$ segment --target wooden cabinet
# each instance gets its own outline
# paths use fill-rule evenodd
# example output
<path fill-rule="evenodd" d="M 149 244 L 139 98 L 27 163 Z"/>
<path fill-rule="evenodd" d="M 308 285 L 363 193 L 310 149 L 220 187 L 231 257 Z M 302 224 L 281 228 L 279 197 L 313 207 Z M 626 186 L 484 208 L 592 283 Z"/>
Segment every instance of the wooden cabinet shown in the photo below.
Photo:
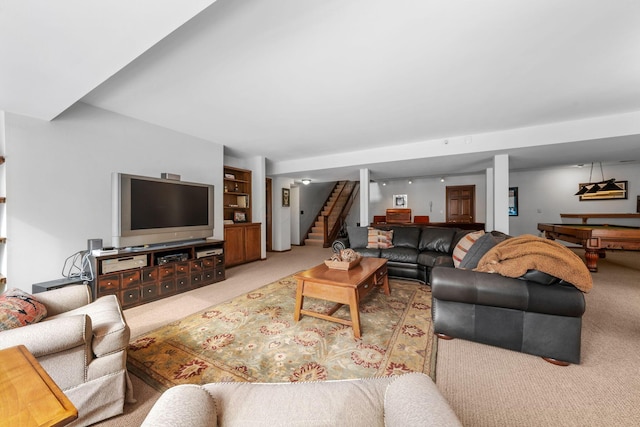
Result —
<path fill-rule="evenodd" d="M 225 242 L 218 240 L 208 240 L 203 242 L 165 247 L 152 248 L 130 252 L 124 251 L 112 255 L 91 257 L 92 268 L 96 275 L 91 284 L 94 298 L 112 294 L 117 297 L 123 308 L 127 308 L 221 281 L 225 279 Z M 127 263 L 133 256 L 143 261 L 140 266 L 129 268 Z M 116 271 L 110 271 L 104 267 L 113 266 L 114 262 L 124 264 Z"/>
<path fill-rule="evenodd" d="M 223 202 L 226 252 L 225 257 L 225 263 L 227 267 L 241 264 L 261 259 L 261 223 L 252 223 L 251 207 L 252 185 L 252 172 L 248 170 L 225 166 L 224 171 L 224 189 Z"/>
<path fill-rule="evenodd" d="M 225 241 L 226 245 L 225 264 L 228 267 L 245 263 L 261 259 L 261 223 L 239 223 L 237 224 L 225 225 Z"/>

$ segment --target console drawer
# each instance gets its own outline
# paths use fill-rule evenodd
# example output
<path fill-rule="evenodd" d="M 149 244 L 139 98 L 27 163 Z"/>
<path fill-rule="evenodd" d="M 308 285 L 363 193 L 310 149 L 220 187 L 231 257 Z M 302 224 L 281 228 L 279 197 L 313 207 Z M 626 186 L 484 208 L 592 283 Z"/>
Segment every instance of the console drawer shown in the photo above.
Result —
<path fill-rule="evenodd" d="M 126 290 L 120 293 L 121 296 L 122 306 L 124 308 L 134 304 L 137 304 L 140 300 L 140 291 L 138 287 L 134 289 Z"/>
<path fill-rule="evenodd" d="M 120 289 L 120 274 L 110 274 L 112 275 L 98 276 L 98 290 L 100 295 L 110 293 L 114 293 Z"/>
<path fill-rule="evenodd" d="M 147 267 L 142 269 L 142 282 L 144 283 L 155 282 L 158 278 L 158 268 L 156 267 Z"/>
<path fill-rule="evenodd" d="M 158 297 L 159 293 L 158 284 L 153 283 L 155 284 L 152 284 L 146 285 L 141 288 L 141 300 L 144 301 L 152 300 Z"/>
<path fill-rule="evenodd" d="M 170 280 L 165 280 L 160 283 L 159 287 L 159 294 L 162 295 L 167 295 L 172 293 L 176 291 L 176 283 L 174 279 L 168 279 Z"/>
<path fill-rule="evenodd" d="M 128 271 L 121 274 L 121 288 L 124 289 L 130 288 L 137 287 L 141 284 L 141 270 L 135 270 L 133 271 Z"/>
<path fill-rule="evenodd" d="M 175 271 L 176 275 L 187 275 L 189 272 L 189 263 L 187 262 L 180 262 L 175 264 Z"/>

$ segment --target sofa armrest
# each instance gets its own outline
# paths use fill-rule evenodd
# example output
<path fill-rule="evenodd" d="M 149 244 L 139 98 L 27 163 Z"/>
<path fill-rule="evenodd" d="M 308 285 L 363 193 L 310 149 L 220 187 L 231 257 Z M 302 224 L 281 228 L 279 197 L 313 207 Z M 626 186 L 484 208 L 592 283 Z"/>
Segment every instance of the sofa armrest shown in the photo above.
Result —
<path fill-rule="evenodd" d="M 91 355 L 90 344 L 92 333 L 91 319 L 85 315 L 76 315 L 41 322 L 5 331 L 0 332 L 0 348 L 6 348 L 23 344 L 36 358 L 65 351 L 76 347 L 85 346 L 85 352 Z"/>
<path fill-rule="evenodd" d="M 340 250 L 342 250 L 350 247 L 350 245 L 348 237 L 338 237 L 332 244 L 332 248 L 334 253 L 340 253 Z"/>
<path fill-rule="evenodd" d="M 47 316 L 49 317 L 81 307 L 90 303 L 92 299 L 89 286 L 85 285 L 72 285 L 36 294 L 35 299 L 45 305 L 47 309 Z"/>
<path fill-rule="evenodd" d="M 217 424 L 217 419 L 215 402 L 212 396 L 200 386 L 189 384 L 185 384 L 172 387 L 163 393 L 154 405 L 141 425 L 143 427 L 172 427 L 179 426 L 202 427 L 215 427 Z"/>
<path fill-rule="evenodd" d="M 384 416 L 385 426 L 391 427 L 418 426 L 462 426 L 455 414 L 430 377 L 420 373 L 411 373 L 400 376 L 391 382 L 387 388 L 384 399 Z"/>

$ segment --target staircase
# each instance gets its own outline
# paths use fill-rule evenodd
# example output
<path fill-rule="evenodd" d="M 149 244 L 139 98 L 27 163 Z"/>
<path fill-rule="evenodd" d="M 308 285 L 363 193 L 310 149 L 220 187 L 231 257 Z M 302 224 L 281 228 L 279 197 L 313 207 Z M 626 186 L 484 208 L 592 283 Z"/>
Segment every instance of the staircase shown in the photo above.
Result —
<path fill-rule="evenodd" d="M 349 181 L 339 181 L 336 184 L 330 196 L 328 197 L 315 222 L 307 234 L 307 236 L 304 240 L 305 245 L 328 247 L 336 237 L 346 217 L 353 202 L 353 199 L 359 188 L 359 184 Z"/>

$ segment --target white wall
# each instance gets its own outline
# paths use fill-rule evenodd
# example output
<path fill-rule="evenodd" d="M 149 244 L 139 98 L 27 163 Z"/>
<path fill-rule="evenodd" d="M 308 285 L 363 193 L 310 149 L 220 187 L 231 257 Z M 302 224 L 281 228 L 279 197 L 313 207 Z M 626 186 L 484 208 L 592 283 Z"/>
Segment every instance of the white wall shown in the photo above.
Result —
<path fill-rule="evenodd" d="M 530 234 L 539 235 L 537 224 L 542 222 L 559 223 L 579 223 L 580 219 L 561 219 L 560 213 L 636 213 L 637 198 L 640 193 L 640 165 L 636 164 L 603 165 L 605 179 L 615 178 L 620 181 L 628 181 L 628 199 L 589 201 L 579 201 L 579 197 L 573 195 L 578 189 L 578 184 L 589 181 L 590 165 L 582 168 L 571 167 L 515 172 L 509 172 L 509 187 L 518 187 L 519 199 L 519 215 L 509 217 L 509 233 L 513 235 Z M 388 181 L 386 187 L 380 182 L 371 182 L 370 187 L 370 223 L 373 219 L 373 215 L 384 215 L 387 208 L 392 208 L 393 194 L 408 194 L 408 207 L 412 209 L 413 215 L 429 215 L 432 222 L 441 222 L 445 220 L 445 188 L 449 185 L 476 185 L 476 217 L 478 222 L 486 222 L 486 175 L 469 175 L 465 176 L 446 177 L 444 184 L 437 178 L 414 179 L 411 185 L 405 180 Z M 640 219 L 590 219 L 589 223 L 601 223 L 605 222 L 623 225 L 640 226 Z M 350 225 L 355 225 L 359 220 L 359 212 L 355 203 L 346 221 Z M 593 180 L 598 182 L 602 179 L 599 167 L 594 172 Z"/>
<path fill-rule="evenodd" d="M 407 194 L 408 208 L 412 209 L 412 215 L 428 215 L 431 222 L 444 222 L 446 213 L 445 199 L 447 186 L 470 185 L 475 185 L 476 212 L 475 216 L 476 222 L 484 222 L 486 213 L 486 184 L 484 175 L 448 176 L 443 183 L 439 178 L 414 178 L 411 185 L 408 180 L 395 180 L 389 181 L 383 186 L 382 181 L 370 183 L 370 213 L 369 224 L 373 219 L 373 215 L 385 215 L 386 209 L 393 208 L 393 196 L 397 194 Z M 350 226 L 354 224 L 349 222 Z"/>
<path fill-rule="evenodd" d="M 628 199 L 588 201 L 579 201 L 579 197 L 573 195 L 578 189 L 579 183 L 589 182 L 590 165 L 582 168 L 570 167 L 532 171 L 511 173 L 509 185 L 513 187 L 518 187 L 519 203 L 519 216 L 510 216 L 510 235 L 529 234 L 538 235 L 537 223 L 580 223 L 581 219 L 569 219 L 561 220 L 560 213 L 636 213 L 637 197 L 640 193 L 640 164 L 623 164 L 614 166 L 603 165 L 604 179 L 615 178 L 620 181 L 628 181 Z M 622 225 L 640 226 L 640 219 L 590 219 L 589 223 L 601 223 L 605 222 Z M 597 176 L 595 166 L 593 181 L 600 181 L 602 177 L 598 165 Z"/>
<path fill-rule="evenodd" d="M 6 131 L 7 217 L 7 286 L 31 291 L 31 284 L 60 278 L 65 259 L 76 252 L 87 248 L 87 238 L 102 238 L 106 247 L 111 241 L 111 172 L 122 172 L 157 177 L 164 171 L 179 174 L 184 181 L 202 182 L 215 185 L 215 237 L 223 239 L 222 214 L 223 149 L 221 145 L 175 132 L 79 103 L 51 122 L 6 113 L 5 122 Z"/>
<path fill-rule="evenodd" d="M 282 207 L 282 188 L 290 188 L 294 185 L 294 180 L 290 178 L 274 177 L 272 181 L 272 218 L 273 236 L 272 249 L 275 251 L 286 251 L 291 250 L 292 212 L 298 216 L 298 211 L 299 201 L 293 199 L 294 194 L 290 194 L 290 207 Z"/>

